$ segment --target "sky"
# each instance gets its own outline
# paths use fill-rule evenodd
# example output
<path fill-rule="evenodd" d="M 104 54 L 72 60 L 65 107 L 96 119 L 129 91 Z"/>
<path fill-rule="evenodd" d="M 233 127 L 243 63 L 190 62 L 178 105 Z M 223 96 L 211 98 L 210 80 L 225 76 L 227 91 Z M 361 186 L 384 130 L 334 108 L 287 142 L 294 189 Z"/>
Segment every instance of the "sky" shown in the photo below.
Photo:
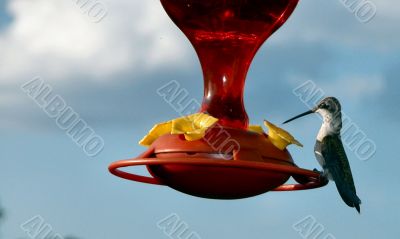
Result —
<path fill-rule="evenodd" d="M 400 178 L 397 169 L 400 165 L 396 152 L 399 142 L 397 134 L 400 130 L 399 90 L 400 84 L 400 33 L 398 29 L 400 3 L 392 0 L 355 1 L 375 6 L 376 14 L 368 22 L 343 4 L 344 0 L 311 1 L 303 0 L 284 26 L 266 42 L 255 57 L 247 78 L 245 92 L 245 105 L 252 124 L 260 124 L 264 118 L 279 123 L 298 113 L 305 111 L 307 106 L 296 93 L 295 89 L 307 82 L 326 94 L 340 98 L 343 110 L 353 126 L 377 147 L 375 153 L 367 159 L 360 157 L 360 153 L 348 143 L 346 148 L 361 201 L 361 216 L 342 202 L 333 183 L 321 189 L 307 191 L 278 193 L 272 192 L 248 199 L 225 201 L 198 198 L 179 193 L 170 188 L 137 183 L 120 179 L 110 174 L 106 168 L 111 162 L 136 156 L 146 149 L 136 144 L 155 123 L 177 118 L 179 114 L 157 94 L 157 89 L 174 79 L 189 92 L 191 98 L 202 101 L 202 75 L 197 57 L 190 44 L 168 17 L 157 0 L 100 0 L 95 6 L 108 14 L 97 14 L 81 1 L 41 0 L 0 0 L 0 204 L 6 214 L 0 225 L 0 239 L 33 238 L 20 226 L 34 218 L 40 218 L 44 225 L 50 225 L 54 234 L 59 234 L 66 238 L 70 235 L 85 239 L 110 238 L 177 238 L 156 226 L 160 221 L 174 214 L 201 238 L 300 238 L 397 238 L 400 232 L 398 225 L 400 218 L 400 195 L 397 184 Z M 104 142 L 104 149 L 91 157 L 57 124 L 57 120 L 27 93 L 22 86 L 38 78 L 83 120 Z M 311 169 L 319 167 L 313 155 L 313 145 L 321 122 L 317 116 L 311 116 L 284 126 L 304 144 L 304 149 L 290 146 L 289 150 L 298 165 Z M 310 219 L 325 230 L 318 236 L 300 234 L 295 226 Z"/>

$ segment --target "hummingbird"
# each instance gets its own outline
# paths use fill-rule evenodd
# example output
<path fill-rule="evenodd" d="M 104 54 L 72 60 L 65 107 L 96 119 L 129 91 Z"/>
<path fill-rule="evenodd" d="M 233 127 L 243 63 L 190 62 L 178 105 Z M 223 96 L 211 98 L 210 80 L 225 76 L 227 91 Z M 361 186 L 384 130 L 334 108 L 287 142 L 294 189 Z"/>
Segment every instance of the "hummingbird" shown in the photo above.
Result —
<path fill-rule="evenodd" d="M 313 113 L 317 113 L 321 115 L 323 119 L 322 125 L 318 133 L 314 149 L 314 152 L 317 160 L 323 169 L 322 176 L 323 177 L 329 180 L 333 180 L 342 199 L 350 207 L 355 207 L 359 214 L 361 201 L 357 195 L 355 186 L 350 166 L 341 138 L 342 121 L 341 106 L 339 100 L 333 97 L 328 97 L 321 100 L 315 107 L 308 111 L 294 117 L 284 122 L 284 124 L 299 118 Z"/>

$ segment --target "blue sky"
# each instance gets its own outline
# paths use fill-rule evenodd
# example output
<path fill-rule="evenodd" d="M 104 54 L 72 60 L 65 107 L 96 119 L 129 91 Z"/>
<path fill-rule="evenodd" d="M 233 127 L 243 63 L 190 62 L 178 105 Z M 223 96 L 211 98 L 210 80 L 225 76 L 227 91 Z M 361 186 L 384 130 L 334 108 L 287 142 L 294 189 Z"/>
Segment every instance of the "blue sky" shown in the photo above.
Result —
<path fill-rule="evenodd" d="M 269 193 L 245 200 L 221 201 L 202 199 L 185 195 L 168 188 L 141 184 L 123 180 L 109 174 L 106 167 L 113 161 L 132 157 L 145 150 L 136 143 L 155 123 L 177 117 L 177 113 L 156 94 L 157 89 L 172 80 L 176 80 L 196 99 L 201 100 L 202 78 L 199 63 L 189 43 L 166 16 L 157 0 L 140 1 L 102 0 L 108 9 L 108 15 L 96 24 L 74 1 L 24 0 L 0 1 L 0 188 L 0 205 L 6 210 L 6 217 L 0 227 L 0 238 L 29 238 L 19 225 L 39 214 L 61 235 L 74 235 L 84 238 L 169 238 L 157 226 L 157 222 L 174 212 L 203 238 L 303 238 L 291 226 L 311 214 L 334 238 L 397 238 L 399 234 L 400 194 L 397 189 L 400 177 L 397 169 L 400 165 L 396 151 L 399 142 L 397 132 L 400 132 L 399 87 L 400 67 L 400 36 L 397 24 L 400 18 L 396 10 L 400 4 L 392 0 L 371 1 L 376 5 L 377 15 L 367 23 L 361 23 L 339 0 L 321 1 L 301 1 L 298 8 L 286 24 L 261 48 L 251 67 L 246 84 L 245 104 L 252 123 L 259 124 L 265 118 L 277 123 L 305 110 L 306 106 L 291 91 L 309 79 L 328 94 L 339 98 L 347 115 L 377 146 L 376 155 L 365 162 L 347 147 L 348 154 L 359 195 L 363 202 L 361 216 L 342 202 L 333 183 L 324 188 L 305 192 Z M 89 157 L 19 87 L 37 76 L 53 87 L 53 92 L 60 95 L 105 141 L 104 150 L 95 157 Z M 286 126 L 305 146 L 303 149 L 289 148 L 297 164 L 307 168 L 318 168 L 312 149 L 320 123 L 318 117 L 311 116 Z"/>

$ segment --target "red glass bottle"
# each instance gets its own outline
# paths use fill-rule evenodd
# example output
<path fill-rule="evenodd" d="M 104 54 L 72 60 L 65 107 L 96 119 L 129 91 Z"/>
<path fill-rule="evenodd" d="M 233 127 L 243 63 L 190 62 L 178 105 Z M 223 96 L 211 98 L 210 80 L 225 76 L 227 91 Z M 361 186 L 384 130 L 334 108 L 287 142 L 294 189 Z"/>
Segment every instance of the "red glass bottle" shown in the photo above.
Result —
<path fill-rule="evenodd" d="M 243 98 L 245 79 L 250 65 L 257 51 L 266 39 L 286 21 L 296 7 L 298 0 L 160 0 L 163 6 L 170 17 L 189 39 L 197 53 L 204 73 L 204 97 L 200 112 L 205 112 L 217 118 L 222 126 L 245 129 L 248 125 L 248 117 L 244 107 Z"/>

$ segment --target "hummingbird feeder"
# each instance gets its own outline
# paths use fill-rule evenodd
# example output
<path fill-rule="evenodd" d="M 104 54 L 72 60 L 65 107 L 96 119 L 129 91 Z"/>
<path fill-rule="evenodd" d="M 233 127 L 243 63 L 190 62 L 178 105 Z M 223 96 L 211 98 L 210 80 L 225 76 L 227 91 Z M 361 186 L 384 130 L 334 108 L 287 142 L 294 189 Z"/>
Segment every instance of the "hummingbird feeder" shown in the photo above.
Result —
<path fill-rule="evenodd" d="M 122 178 L 148 184 L 165 185 L 184 193 L 199 197 L 219 199 L 236 199 L 249 197 L 272 191 L 287 191 L 311 189 L 324 186 L 328 182 L 321 180 L 318 172 L 300 168 L 296 165 L 287 149 L 277 147 L 269 134 L 251 131 L 243 102 L 243 95 L 246 76 L 254 56 L 263 43 L 278 29 L 285 23 L 298 4 L 298 0 L 161 0 L 162 5 L 169 16 L 187 37 L 195 49 L 202 67 L 204 78 L 204 99 L 199 113 L 219 120 L 196 139 L 188 140 L 181 134 L 163 134 L 153 139 L 147 150 L 136 158 L 114 162 L 108 167 L 111 173 Z M 152 177 L 138 175 L 121 170 L 122 167 L 145 166 Z M 285 184 L 292 176 L 299 184 Z"/>

